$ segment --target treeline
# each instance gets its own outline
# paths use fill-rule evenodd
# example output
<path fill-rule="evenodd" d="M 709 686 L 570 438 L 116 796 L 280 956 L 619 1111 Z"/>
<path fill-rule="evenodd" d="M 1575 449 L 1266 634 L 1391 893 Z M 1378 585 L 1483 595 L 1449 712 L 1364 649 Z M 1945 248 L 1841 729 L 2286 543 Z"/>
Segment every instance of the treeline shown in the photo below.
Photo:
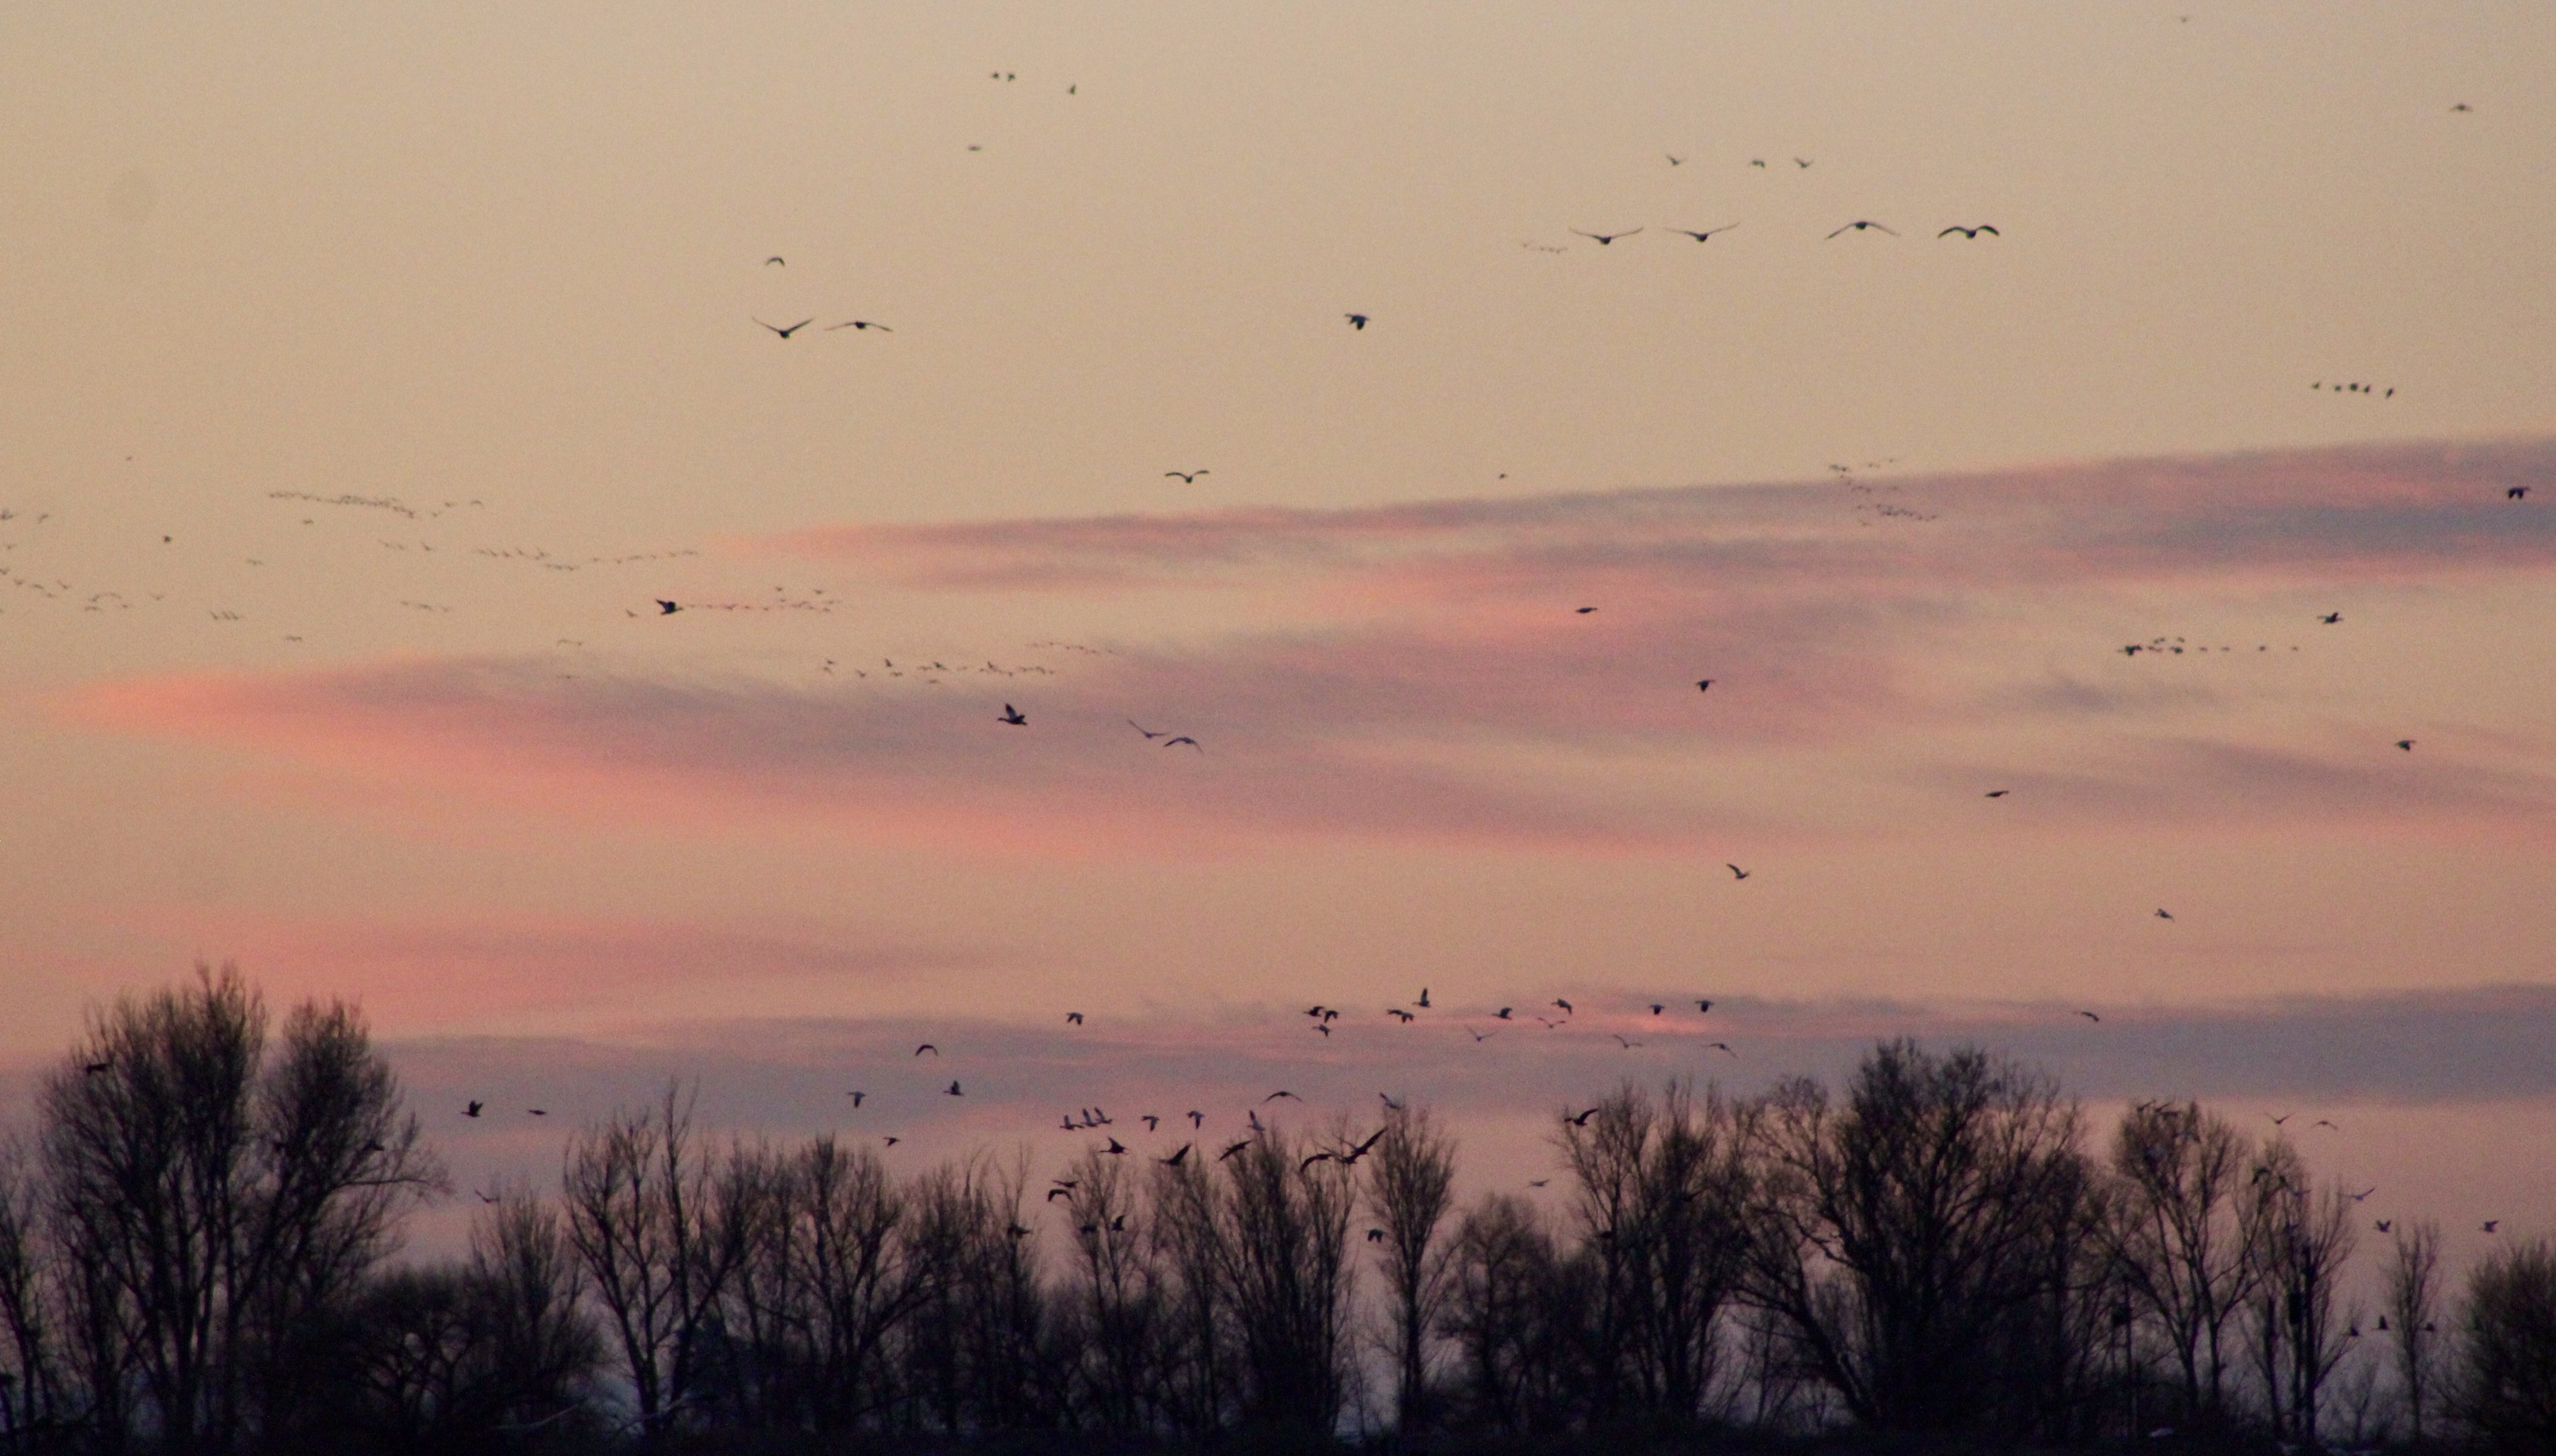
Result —
<path fill-rule="evenodd" d="M 2279 1131 L 2259 1140 L 2196 1104 L 2143 1103 L 2100 1136 L 2050 1078 L 1979 1051 L 1876 1045 L 1841 1093 L 1798 1079 L 1757 1098 L 1629 1086 L 1556 1122 L 1561 1211 L 1498 1193 L 1459 1206 L 1454 1144 L 1422 1109 L 1192 1148 L 1170 1159 L 1093 1150 L 1050 1176 L 980 1156 L 900 1180 L 864 1147 L 709 1139 L 679 1090 L 575 1134 L 555 1195 L 519 1191 L 479 1210 L 466 1258 L 430 1265 L 396 1259 L 404 1216 L 450 1189 L 358 1018 L 344 1006 L 301 1005 L 275 1028 L 255 991 L 230 970 L 112 1008 L 43 1085 L 35 1128 L 0 1155 L 0 1450 L 187 1453 L 661 1449 L 869 1449 L 899 1443 L 1323 1445 L 1353 1437 L 1412 1446 L 1804 1438 L 1844 1430 L 2048 1448 L 2150 1438 L 2556 1449 L 2556 1254 L 2545 1241 L 2509 1245 L 2447 1288 L 2433 1226 L 2400 1220 L 2383 1233 L 2370 1304 L 2348 1289 L 2345 1270 L 2373 1224 L 2349 1189 L 2319 1182 Z"/>

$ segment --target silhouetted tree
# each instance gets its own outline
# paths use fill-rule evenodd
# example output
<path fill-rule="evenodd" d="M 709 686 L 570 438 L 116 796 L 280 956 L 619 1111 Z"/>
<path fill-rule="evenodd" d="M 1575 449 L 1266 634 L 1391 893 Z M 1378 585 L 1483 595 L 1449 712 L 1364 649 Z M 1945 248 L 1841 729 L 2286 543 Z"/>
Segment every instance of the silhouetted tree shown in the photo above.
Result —
<path fill-rule="evenodd" d="M 2455 1390 L 2458 1409 L 2479 1440 L 2493 1450 L 2513 1452 L 2544 1452 L 2556 1448 L 2556 1248 L 2542 1238 L 2497 1250 L 2469 1271 L 2461 1333 L 2463 1365 Z"/>
<path fill-rule="evenodd" d="M 1423 1428 L 1429 1420 L 1430 1347 L 1448 1286 L 1451 1248 L 1438 1237 L 1450 1208 L 1455 1162 L 1455 1142 L 1439 1132 L 1427 1110 L 1389 1109 L 1380 1139 L 1367 1156 L 1366 1197 L 1380 1237 L 1374 1240 L 1387 1294 L 1390 1353 L 1395 1363 L 1396 1429 L 1407 1436 Z"/>
<path fill-rule="evenodd" d="M 2273 1435 L 2309 1442 L 2318 1436 L 2319 1392 L 2347 1351 L 2347 1331 L 2358 1319 L 2339 1304 L 2342 1270 L 2357 1244 L 2356 1204 L 2339 1188 L 2314 1189 L 2304 1161 L 2287 1140 L 2275 1139 L 2265 1146 L 2250 1176 L 2251 1190 L 2245 1208 L 2249 1256 L 2257 1266 L 2252 1312 L 2257 1375 L 2262 1383 Z"/>
<path fill-rule="evenodd" d="M 1841 1109 L 1814 1081 L 1788 1082 L 1768 1101 L 1759 1124 L 1760 1187 L 1750 1274 L 1751 1297 L 1782 1319 L 1802 1361 L 1820 1371 L 1857 1421 L 1892 1430 L 1954 1430 L 2012 1420 L 2017 1386 L 2050 1379 L 2048 1368 L 2017 1369 L 2000 1361 L 2032 1346 L 2014 1336 L 2019 1321 L 2054 1339 L 2063 1331 L 2047 1313 L 2070 1289 L 2054 1251 L 2072 1243 L 2087 1184 L 2078 1111 L 2047 1078 L 1970 1048 L 1936 1057 L 1905 1040 L 1883 1043 L 1864 1059 Z"/>
<path fill-rule="evenodd" d="M 1314 1161 L 1306 1144 L 1275 1131 L 1258 1137 L 1222 1165 L 1223 1282 L 1244 1376 L 1241 1416 L 1248 1426 L 1329 1434 L 1337 1423 L 1345 1395 L 1344 1340 L 1353 1281 L 1346 1254 L 1347 1225 L 1355 1202 L 1351 1172 L 1335 1159 Z"/>
<path fill-rule="evenodd" d="M 1716 1323 L 1739 1284 L 1748 1245 L 1745 1223 L 1752 1196 L 1751 1114 L 1709 1089 L 1700 1103 L 1687 1083 L 1671 1083 L 1659 1103 L 1630 1086 L 1602 1100 L 1588 1118 L 1565 1121 L 1560 1133 L 1565 1159 L 1578 1185 L 1574 1204 L 1601 1274 L 1597 1320 L 1598 1415 L 1602 1421 L 1633 1413 L 1674 1427 L 1703 1417 L 1720 1366 Z"/>
<path fill-rule="evenodd" d="M 2189 1103 L 2142 1103 L 2122 1115 L 2109 1157 L 2110 1183 L 2103 1232 L 2113 1274 L 2125 1288 L 2132 1312 L 2165 1348 L 2174 1364 L 2181 1404 L 2179 1423 L 2188 1427 L 2217 1422 L 2225 1417 L 2231 1330 L 2261 1273 L 2259 1261 L 2249 1257 L 2241 1206 L 2251 1190 L 2252 1145 L 2233 1125 Z"/>
<path fill-rule="evenodd" d="M 752 1220 L 741 1215 L 733 1179 L 723 1193 L 712 1162 L 694 1143 L 692 1096 L 671 1082 L 655 1107 L 622 1112 L 577 1134 L 568 1147 L 563 1177 L 568 1235 L 604 1312 L 634 1396 L 642 1435 L 660 1435 L 695 1398 L 703 1356 L 729 1282 L 743 1258 Z"/>
<path fill-rule="evenodd" d="M 1550 1434 L 1581 1424 L 1589 1410 L 1591 1331 L 1598 1275 L 1591 1259 L 1566 1257 L 1533 1206 L 1512 1194 L 1492 1194 L 1466 1214 L 1454 1241 L 1454 1280 L 1441 1328 L 1457 1347 L 1464 1424 L 1496 1432 Z"/>
<path fill-rule="evenodd" d="M 159 1444 L 185 1452 L 232 1450 L 270 1427 L 308 1393 L 292 1335 L 339 1309 L 394 1245 L 401 1210 L 445 1181 L 355 1012 L 341 1004 L 297 1006 L 271 1053 L 266 1009 L 234 967 L 199 969 L 195 987 L 125 1000 L 93 1018 L 86 1039 L 43 1086 L 43 1143 L 55 1243 L 74 1270 L 67 1286 L 84 1347 L 90 1419 L 118 1431 L 132 1428 L 123 1376 L 136 1376 Z"/>
<path fill-rule="evenodd" d="M 2384 1278 L 2384 1310 L 2391 1327 L 2393 1361 L 2406 1404 L 2411 1437 L 2418 1446 L 2426 1439 L 2426 1418 L 2437 1383 L 2441 1235 L 2435 1220 L 2403 1220 L 2393 1233 Z"/>

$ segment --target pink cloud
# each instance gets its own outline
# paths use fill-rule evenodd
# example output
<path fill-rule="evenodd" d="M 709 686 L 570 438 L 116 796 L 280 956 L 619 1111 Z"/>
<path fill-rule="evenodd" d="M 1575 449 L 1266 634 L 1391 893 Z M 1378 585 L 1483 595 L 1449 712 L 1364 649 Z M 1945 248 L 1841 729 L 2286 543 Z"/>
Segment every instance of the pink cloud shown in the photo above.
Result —
<path fill-rule="evenodd" d="M 2241 718 L 2259 674 L 2168 675 L 2203 659 L 2127 663 L 2086 627 L 2043 642 L 2061 665 L 2016 671 L 1964 634 L 2030 631 L 2063 608 L 2117 624 L 2138 592 L 2167 582 L 2199 601 L 2248 601 L 2285 588 L 2529 577 L 2556 563 L 2556 514 L 2503 498 L 2505 484 L 2556 476 L 2556 442 L 2376 448 L 2079 466 L 1872 486 L 1753 487 L 1385 508 L 937 527 L 843 528 L 794 539 L 926 586 L 1130 581 L 1180 588 L 1237 570 L 1275 574 L 1247 620 L 1191 645 L 1127 644 L 1038 679 L 795 683 L 676 669 L 561 680 L 546 663 L 500 658 L 399 660 L 278 674 L 195 674 L 91 685 L 71 699 L 80 719 L 115 731 L 217 741 L 341 771 L 579 814 L 813 815 L 894 837 L 1061 854 L 1348 835 L 1582 850 L 1690 851 L 1816 818 L 1852 819 L 1865 785 L 1956 773 L 1951 734 L 2013 731 L 2076 735 L 2064 764 L 2003 770 L 2056 818 L 2542 821 L 2555 798 L 2543 754 L 2460 752 L 2446 734 L 2415 776 L 2339 741 L 2275 742 Z M 1817 785 L 1789 801 L 1752 783 L 1816 753 Z M 1127 719 L 1200 740 L 1196 750 L 1138 738 Z M 1007 699 L 1030 712 L 1026 729 L 994 721 Z"/>

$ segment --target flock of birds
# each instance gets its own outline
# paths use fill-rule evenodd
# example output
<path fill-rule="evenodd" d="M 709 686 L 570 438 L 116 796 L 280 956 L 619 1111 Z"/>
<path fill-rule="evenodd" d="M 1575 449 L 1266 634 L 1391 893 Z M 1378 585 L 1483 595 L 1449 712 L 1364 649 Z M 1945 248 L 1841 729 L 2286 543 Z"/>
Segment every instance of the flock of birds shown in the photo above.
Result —
<path fill-rule="evenodd" d="M 482 509 L 482 500 L 448 500 L 430 506 L 413 505 L 393 497 L 275 490 L 270 497 L 303 508 L 378 512 L 420 525 L 453 512 Z M 470 551 L 493 560 L 528 563 L 554 572 L 638 564 L 700 554 L 691 550 L 570 556 L 533 548 L 477 546 Z M 670 618 L 691 610 L 831 612 L 836 603 L 823 587 L 794 595 L 776 586 L 774 600 L 735 602 L 685 601 L 677 597 L 652 597 L 653 613 L 632 609 L 628 615 Z M 1530 1021 L 1551 1032 L 1571 1026 L 1577 1010 L 1568 998 L 1558 997 L 1532 1010 L 1504 1005 L 1458 1024 L 1476 1045 Z M 784 323 L 749 313 L 749 321 L 785 344 L 805 331 L 892 335 L 897 329 L 876 317 L 848 317 L 819 324 L 825 314 L 815 313 Z M 1192 1137 L 1167 1153 L 1144 1153 L 1163 1165 L 1177 1167 L 1206 1146 L 1197 1140 L 1212 1121 L 1228 1121 L 1193 1107 L 1170 1118 L 1150 1111 L 1136 1116 L 1149 1137 L 1161 1138 L 1164 1125 L 1187 1121 Z M 1119 1140 L 1117 1120 L 1097 1105 L 1061 1114 L 1055 1130 L 1070 1135 L 1102 1134 L 1095 1151 L 1106 1156 L 1136 1155 L 1136 1150 Z M 900 668 L 893 659 L 882 659 L 884 675 L 903 676 L 910 670 L 924 681 L 940 681 L 933 673 L 1053 674 L 1046 667 L 949 666 L 941 660 Z M 2209 647 L 2162 635 L 2118 649 L 2127 659 L 2154 659 L 2238 651 L 2230 646 Z M 1265 1126 L 1258 1111 L 1271 1102 L 1303 1099 L 1281 1088 L 1240 1110 L 1241 1140 L 1222 1142 L 1217 1160 L 1236 1156 Z M 0 564 L 0 583 L 46 597 L 78 599 L 77 589 L 62 579 L 25 575 Z M 1304 1166 L 1325 1162 L 1353 1166 L 1375 1147 L 1380 1132 L 1362 1141 L 1319 1149 L 1305 1157 Z M 1148 727 L 1130 717 L 1124 721 L 1149 746 L 1169 750 L 1187 746 L 1203 757 L 1208 748 L 1193 734 Z M 1823 242 L 1871 235 L 1900 240 L 1904 234 L 1882 220 L 1856 216 L 1824 233 Z M 2005 233 L 1991 221 L 1948 224 L 1932 234 L 1933 240 L 1972 243 L 2004 239 Z M 2377 400 L 2393 399 L 2397 388 L 2357 381 L 2318 381 L 2311 390 Z M 1402 1027 L 1412 1027 L 1435 1011 L 1427 987 L 1409 1004 L 1383 1008 L 1377 1015 Z M 1317 1004 L 1304 1012 L 1308 1031 L 1328 1040 L 1345 1013 L 1341 1008 Z M 1642 235 L 1649 229 L 1639 226 L 1613 230 L 1568 229 L 1600 250 Z M 1662 226 L 1659 231 L 1702 245 L 1742 225 L 1737 220 L 1709 227 Z M 88 611 L 132 610 L 137 601 L 113 590 L 92 593 L 83 604 Z M 1857 508 L 1878 517 L 1929 520 L 1924 513 L 1896 504 L 1867 502 Z M 1006 700 L 994 723 L 1007 728 L 1030 729 L 1032 712 Z M 1339 315 L 1352 333 L 1362 334 L 1379 320 L 1370 310 L 1350 309 Z M 1206 466 L 1162 471 L 1163 477 L 1191 485 L 1212 473 Z M 384 549 L 430 553 L 437 548 L 430 541 L 381 541 Z M 1078 1183 L 1058 1178 L 1047 1192 L 1048 1201 L 1074 1201 Z M 1739 1053 L 1726 1039 L 1694 1042 L 1700 1049 L 1737 1057 Z M 1860 494 L 1873 493 L 1846 465 L 1829 467 Z M 463 1106 L 463 1118 L 480 1120 L 491 1108 L 485 1099 L 471 1099 Z M 875 1100 L 867 1089 L 853 1089 L 843 1094 L 855 1112 Z M 1628 1052 L 1647 1044 L 1620 1031 L 1605 1032 Z M 936 1095 L 956 1099 L 966 1095 L 961 1077 L 954 1077 Z M 1710 675 L 1691 679 L 1699 693 L 1708 695 L 1725 678 Z M 1733 885 L 1748 882 L 1754 872 L 1735 863 L 1725 863 Z M 917 1044 L 909 1060 L 943 1055 L 937 1042 Z M 777 254 L 764 257 L 760 267 L 788 272 L 788 259 Z M 2006 800 L 2015 790 L 2002 787 L 1983 790 L 1986 800 Z M 1106 650 L 1062 643 L 1032 646 L 1089 653 Z M 1563 1116 L 1565 1122 L 1585 1127 L 1595 1108 Z M 2512 485 L 2504 494 L 2512 502 L 2525 502 L 2529 488 Z M 1698 1017 L 1710 1015 L 1715 1003 L 1709 998 L 1693 998 Z M 1667 1018 L 1670 1002 L 1647 1003 L 1651 1018 Z M 1600 612 L 1598 603 L 1572 606 L 1575 616 L 1590 617 Z M 1520 246 L 1544 252 L 1563 252 L 1563 247 L 1529 240 Z M 2321 613 L 2316 620 L 2327 627 L 2342 624 L 2341 612 Z M 2394 740 L 2393 747 L 2410 755 L 2417 743 L 2411 737 Z M 239 621 L 236 610 L 213 609 L 215 621 Z M 406 600 L 403 605 L 425 610 L 449 610 L 433 603 Z M 1402 1106 L 1392 1095 L 1376 1093 L 1387 1112 Z M 1085 1027 L 1086 1015 L 1076 1011 L 1065 1016 L 1069 1026 Z M 902 1135 L 882 1133 L 882 1145 L 892 1148 L 905 1141 Z M 1685 167 L 1690 158 L 1665 153 L 1670 168 Z M 1017 72 L 993 71 L 996 82 L 1017 82 Z M 2090 1010 L 2075 1013 L 2092 1024 L 2101 1024 L 2102 1015 Z M 526 1107 L 524 1116 L 548 1118 L 547 1107 Z M 1796 170 L 1810 171 L 1814 159 L 1792 157 Z M 110 1069 L 111 1063 L 90 1063 L 83 1069 L 93 1075 Z M 1749 158 L 1746 166 L 1763 171 L 1770 165 L 1764 158 Z M 17 513 L 0 508 L 0 524 L 18 521 Z M 2161 906 L 2152 914 L 2164 922 L 2176 917 Z M 46 525 L 50 514 L 38 514 L 28 525 Z M 2498 1221 L 2488 1220 L 2482 1230 L 2492 1235 Z M 15 549 L 16 541 L 0 541 L 0 548 Z M 2270 644 L 2257 644 L 2254 653 L 2270 653 Z M 832 673 L 837 664 L 828 659 L 824 670 Z M 2379 1220 L 2377 1230 L 2387 1232 L 2390 1221 Z M 162 545 L 175 545 L 175 536 L 163 536 Z M 315 525 L 316 517 L 303 517 L 303 526 Z M 2272 1118 L 2276 1127 L 2288 1121 L 2284 1116 Z M 477 1196 L 494 1203 L 495 1196 L 482 1192 Z M 263 565 L 261 558 L 248 558 L 251 566 Z"/>

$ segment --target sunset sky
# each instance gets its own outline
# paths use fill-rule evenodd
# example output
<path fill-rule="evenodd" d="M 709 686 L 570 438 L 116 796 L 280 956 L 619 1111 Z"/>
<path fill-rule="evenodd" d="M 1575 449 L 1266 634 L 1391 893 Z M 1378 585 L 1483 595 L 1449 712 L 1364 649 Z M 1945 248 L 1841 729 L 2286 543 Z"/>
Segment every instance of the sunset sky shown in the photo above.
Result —
<path fill-rule="evenodd" d="M 550 1174 L 562 1131 L 683 1075 L 722 1126 L 907 1133 L 915 1165 L 976 1146 L 1070 1153 L 1058 1116 L 1090 1103 L 1230 1122 L 1274 1086 L 1364 1117 L 1380 1089 L 1436 1103 L 1468 1134 L 1484 1187 L 1542 1174 L 1539 1121 L 1625 1078 L 1837 1076 L 1875 1035 L 1977 1040 L 2045 1064 L 2091 1101 L 2199 1094 L 2246 1121 L 2311 1109 L 2313 1165 L 2454 1230 L 2556 1228 L 2556 12 L 2541 4 L 1928 5 L 22 5 L 0 40 L 0 1027 L 9 1120 L 95 1005 L 232 959 L 270 993 L 360 999 L 464 1181 Z"/>

